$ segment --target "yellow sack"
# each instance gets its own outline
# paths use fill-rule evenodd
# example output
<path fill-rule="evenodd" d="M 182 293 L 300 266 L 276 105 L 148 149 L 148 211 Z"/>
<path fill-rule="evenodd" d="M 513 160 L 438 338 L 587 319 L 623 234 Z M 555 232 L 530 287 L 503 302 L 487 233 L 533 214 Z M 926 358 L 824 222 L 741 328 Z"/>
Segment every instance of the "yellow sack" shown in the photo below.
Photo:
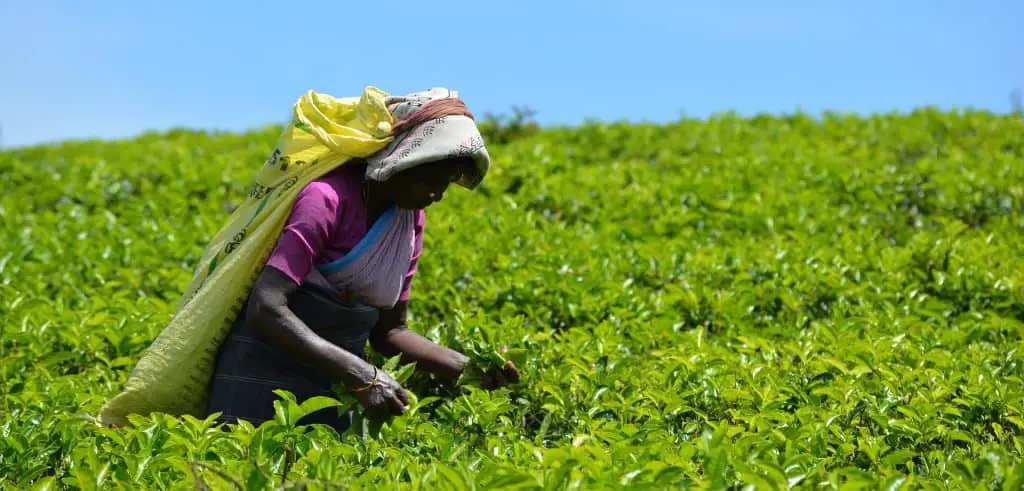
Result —
<path fill-rule="evenodd" d="M 336 98 L 310 91 L 298 99 L 293 108 L 293 118 L 282 134 L 274 150 L 259 172 L 244 203 L 236 209 L 206 249 L 172 319 L 143 355 L 128 380 L 125 389 L 101 409 L 100 422 L 104 425 L 128 425 L 127 415 L 160 412 L 178 415 L 189 414 L 199 418 L 204 415 L 208 389 L 217 351 L 243 307 L 251 288 L 276 244 L 297 195 L 306 184 L 354 158 L 366 158 L 391 143 L 390 131 L 394 121 L 385 103 L 386 92 L 368 86 L 360 98 Z"/>

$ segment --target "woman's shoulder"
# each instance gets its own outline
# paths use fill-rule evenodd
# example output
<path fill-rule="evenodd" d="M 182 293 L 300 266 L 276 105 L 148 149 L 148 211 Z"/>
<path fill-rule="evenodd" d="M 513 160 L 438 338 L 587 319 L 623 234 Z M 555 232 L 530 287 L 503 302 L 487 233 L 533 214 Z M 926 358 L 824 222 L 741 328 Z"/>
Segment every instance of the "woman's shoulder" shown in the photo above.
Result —
<path fill-rule="evenodd" d="M 340 167 L 329 172 L 309 182 L 300 192 L 299 198 L 322 200 L 334 206 L 350 201 L 354 199 L 358 200 L 360 196 L 359 181 L 358 177 L 351 169 Z"/>

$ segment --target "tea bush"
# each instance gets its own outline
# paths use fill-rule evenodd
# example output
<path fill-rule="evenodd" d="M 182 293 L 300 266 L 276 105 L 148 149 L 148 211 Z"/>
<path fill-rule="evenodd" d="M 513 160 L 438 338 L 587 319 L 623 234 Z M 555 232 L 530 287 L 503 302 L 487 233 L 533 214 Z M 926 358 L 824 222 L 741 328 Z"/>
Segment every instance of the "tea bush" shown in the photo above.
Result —
<path fill-rule="evenodd" d="M 91 422 L 104 400 L 118 392 L 138 357 L 168 320 L 204 246 L 245 193 L 251 177 L 273 146 L 279 127 L 235 135 L 181 130 L 146 134 L 129 140 L 72 142 L 0 152 L 0 273 L 1 358 L 0 485 L 5 489 L 383 488 L 388 489 L 664 489 L 668 488 L 837 489 L 1021 489 L 1024 481 L 1024 124 L 1020 116 L 924 109 L 904 114 L 739 117 L 731 114 L 665 124 L 590 123 L 579 127 L 507 132 L 491 148 L 495 167 L 478 193 L 455 190 L 429 211 L 424 257 L 414 285 L 412 327 L 435 339 L 459 344 L 473 328 L 521 352 L 522 384 L 492 393 L 471 388 L 459 396 L 429 391 L 427 381 L 412 377 L 413 409 L 387 426 L 359 425 L 344 434 L 293 424 L 305 408 L 282 395 L 278 421 L 221 431 L 208 421 L 159 415 L 135 418 L 135 428 L 103 429 Z"/>

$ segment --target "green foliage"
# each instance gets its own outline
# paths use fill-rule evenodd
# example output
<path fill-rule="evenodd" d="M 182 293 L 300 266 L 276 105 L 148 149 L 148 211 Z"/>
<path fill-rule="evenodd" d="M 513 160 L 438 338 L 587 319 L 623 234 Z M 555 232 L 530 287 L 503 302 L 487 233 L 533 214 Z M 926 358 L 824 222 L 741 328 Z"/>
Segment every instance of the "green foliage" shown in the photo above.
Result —
<path fill-rule="evenodd" d="M 504 145 L 516 140 L 536 135 L 540 131 L 540 127 L 533 119 L 535 112 L 531 108 L 523 106 L 512 106 L 512 115 L 504 114 L 486 114 L 478 120 L 478 126 L 482 135 L 489 146 Z"/>
<path fill-rule="evenodd" d="M 414 376 L 410 413 L 384 424 L 361 420 L 342 436 L 320 426 L 295 426 L 302 414 L 316 407 L 352 407 L 346 398 L 299 402 L 282 392 L 276 419 L 259 427 L 243 424 L 224 432 L 208 420 L 154 415 L 134 418 L 135 428 L 103 429 L 90 422 L 104 400 L 118 392 L 138 356 L 167 322 L 204 246 L 239 200 L 277 137 L 276 128 L 240 135 L 177 131 L 118 142 L 81 142 L 0 152 L 0 320 L 0 489 L 341 489 L 620 489 L 713 488 L 788 489 L 1020 489 L 1024 483 L 1024 163 L 1024 124 L 1018 116 L 922 110 L 910 114 L 736 117 L 728 114 L 667 124 L 597 124 L 541 131 L 493 144 L 494 169 L 477 194 L 454 190 L 428 211 L 427 237 L 410 313 L 413 329 L 484 358 L 508 345 L 523 373 L 522 384 L 507 389 L 434 395 Z"/>

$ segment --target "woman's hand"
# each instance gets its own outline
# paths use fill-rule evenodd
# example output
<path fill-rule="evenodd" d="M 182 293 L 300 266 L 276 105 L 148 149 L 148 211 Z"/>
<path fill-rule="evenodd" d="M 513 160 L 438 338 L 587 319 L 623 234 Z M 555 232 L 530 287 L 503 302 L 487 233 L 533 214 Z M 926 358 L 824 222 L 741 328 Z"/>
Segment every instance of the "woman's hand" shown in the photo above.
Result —
<path fill-rule="evenodd" d="M 511 360 L 507 360 L 505 365 L 501 370 L 493 369 L 483 374 L 482 379 L 483 388 L 490 390 L 495 390 L 513 384 L 518 383 L 520 380 L 518 369 Z"/>
<path fill-rule="evenodd" d="M 409 403 L 409 399 L 403 387 L 387 373 L 374 366 L 363 384 L 353 388 L 353 393 L 370 417 L 382 419 L 388 419 L 393 416 L 403 415 Z"/>

